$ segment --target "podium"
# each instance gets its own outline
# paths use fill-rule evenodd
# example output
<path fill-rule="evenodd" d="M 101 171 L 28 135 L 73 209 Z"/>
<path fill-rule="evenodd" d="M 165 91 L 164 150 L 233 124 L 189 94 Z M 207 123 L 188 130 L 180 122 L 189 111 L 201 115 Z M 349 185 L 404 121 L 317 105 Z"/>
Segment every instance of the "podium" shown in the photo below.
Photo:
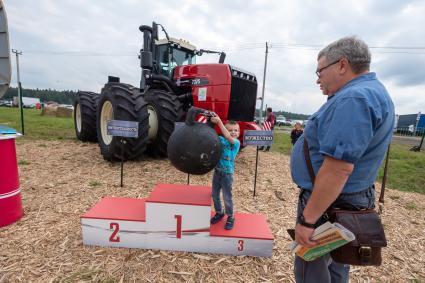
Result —
<path fill-rule="evenodd" d="M 233 230 L 224 230 L 226 216 L 217 224 L 210 225 L 210 219 L 213 215 L 211 208 L 211 187 L 202 186 L 167 184 L 158 184 L 153 190 L 148 198 L 143 199 L 108 197 L 102 199 L 81 217 L 83 244 L 98 246 L 152 249 L 236 255 L 247 255 L 265 257 L 271 257 L 274 239 L 265 217 L 258 214 L 235 213 L 235 224 Z"/>
<path fill-rule="evenodd" d="M 16 151 L 15 138 L 21 135 L 13 129 L 0 125 L 0 227 L 9 225 L 21 219 L 24 213 L 22 208 L 21 191 L 20 187 Z"/>

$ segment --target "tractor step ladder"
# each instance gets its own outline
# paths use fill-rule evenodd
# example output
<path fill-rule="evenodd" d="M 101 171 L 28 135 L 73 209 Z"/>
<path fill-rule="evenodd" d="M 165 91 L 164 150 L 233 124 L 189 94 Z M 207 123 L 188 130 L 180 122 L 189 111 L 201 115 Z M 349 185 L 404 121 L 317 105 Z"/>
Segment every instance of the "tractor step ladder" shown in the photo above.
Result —
<path fill-rule="evenodd" d="M 213 214 L 211 210 L 211 187 L 186 185 L 166 184 L 158 184 L 147 199 L 142 199 L 107 197 L 101 200 L 81 217 L 83 244 L 96 246 L 136 248 L 209 253 L 271 257 L 274 239 L 265 217 L 258 214 L 235 213 L 235 224 L 233 230 L 224 230 L 226 215 L 218 224 L 210 225 L 210 219 Z"/>

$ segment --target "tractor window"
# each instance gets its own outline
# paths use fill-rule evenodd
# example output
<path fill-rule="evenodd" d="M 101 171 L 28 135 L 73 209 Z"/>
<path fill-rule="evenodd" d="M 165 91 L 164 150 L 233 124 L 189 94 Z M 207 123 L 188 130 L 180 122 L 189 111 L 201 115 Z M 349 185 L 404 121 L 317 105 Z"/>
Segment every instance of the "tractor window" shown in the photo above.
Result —
<path fill-rule="evenodd" d="M 157 48 L 157 60 L 159 63 L 160 73 L 166 76 L 170 77 L 173 69 L 177 66 L 192 64 L 195 64 L 195 55 L 191 53 L 181 50 L 174 48 L 172 50 L 173 54 L 170 56 L 171 61 L 169 65 L 168 59 L 169 57 L 167 45 L 158 45 Z"/>
<path fill-rule="evenodd" d="M 173 49 L 173 56 L 176 63 L 180 66 L 182 65 L 195 64 L 195 58 L 196 58 L 194 54 L 191 54 L 181 50 L 177 49 Z"/>
<path fill-rule="evenodd" d="M 170 76 L 170 73 L 168 69 L 168 58 L 167 45 L 159 45 L 161 46 L 157 46 L 157 60 L 159 63 L 160 70 L 160 74 L 167 76 Z"/>

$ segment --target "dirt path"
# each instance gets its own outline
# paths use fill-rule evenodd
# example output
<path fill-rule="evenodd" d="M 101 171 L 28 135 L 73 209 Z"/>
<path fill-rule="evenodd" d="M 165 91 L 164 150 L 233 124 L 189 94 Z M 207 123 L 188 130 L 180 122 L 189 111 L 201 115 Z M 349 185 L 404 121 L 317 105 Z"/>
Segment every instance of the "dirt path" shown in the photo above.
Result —
<path fill-rule="evenodd" d="M 234 191 L 235 209 L 240 212 L 261 213 L 267 217 L 275 239 L 273 258 L 240 257 L 151 250 L 86 247 L 82 245 L 79 217 L 104 196 L 118 196 L 138 198 L 147 197 L 156 183 L 186 183 L 186 175 L 173 168 L 167 160 L 149 160 L 125 163 L 125 188 L 119 188 L 119 164 L 111 164 L 102 160 L 97 145 L 77 142 L 18 141 L 17 149 L 20 162 L 20 178 L 25 216 L 21 221 L 0 229 L 0 282 L 69 282 L 80 281 L 133 282 L 174 282 L 178 281 L 201 282 L 226 282 L 293 281 L 292 257 L 286 248 L 290 242 L 285 230 L 294 225 L 295 205 L 297 197 L 297 190 L 290 178 L 287 155 L 260 152 L 260 163 L 256 197 L 252 197 L 255 151 L 247 147 L 237 158 Z M 383 220 L 386 228 L 389 246 L 384 252 L 384 263 L 380 268 L 366 267 L 354 267 L 350 274 L 352 282 L 377 281 L 392 282 L 425 281 L 425 221 L 424 217 L 425 195 L 388 190 L 386 194 L 386 207 Z M 204 176 L 191 176 L 191 184 L 210 185 L 211 173 Z M 276 198 L 276 191 L 282 199 Z"/>

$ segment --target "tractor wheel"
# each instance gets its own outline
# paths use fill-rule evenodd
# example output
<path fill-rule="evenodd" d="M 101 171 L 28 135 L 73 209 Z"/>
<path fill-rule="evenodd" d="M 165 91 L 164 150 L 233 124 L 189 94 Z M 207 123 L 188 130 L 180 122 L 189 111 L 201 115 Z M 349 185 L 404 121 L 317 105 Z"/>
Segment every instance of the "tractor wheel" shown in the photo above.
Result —
<path fill-rule="evenodd" d="M 98 93 L 82 91 L 78 91 L 76 96 L 76 100 L 74 104 L 74 125 L 77 138 L 78 139 L 85 142 L 85 141 L 96 142 L 97 140 L 96 121 L 96 117 L 97 107 L 100 96 Z"/>
<path fill-rule="evenodd" d="M 135 160 L 140 158 L 145 151 L 148 138 L 149 121 L 147 107 L 144 97 L 140 94 L 139 89 L 127 84 L 117 83 L 111 83 L 106 85 L 102 90 L 102 96 L 99 102 L 97 113 L 97 131 L 98 141 L 101 151 L 101 153 L 105 160 L 111 161 L 126 160 Z M 107 124 L 109 120 L 116 120 L 135 121 L 139 122 L 139 129 L 138 138 L 124 138 L 113 136 L 107 134 Z M 123 144 L 121 142 L 122 138 Z"/>
<path fill-rule="evenodd" d="M 182 120 L 184 114 L 182 105 L 175 95 L 162 90 L 150 90 L 145 94 L 145 98 L 148 104 L 149 120 L 149 139 L 147 151 L 148 154 L 155 157 L 167 157 L 167 146 L 169 138 L 174 129 L 175 122 Z"/>

